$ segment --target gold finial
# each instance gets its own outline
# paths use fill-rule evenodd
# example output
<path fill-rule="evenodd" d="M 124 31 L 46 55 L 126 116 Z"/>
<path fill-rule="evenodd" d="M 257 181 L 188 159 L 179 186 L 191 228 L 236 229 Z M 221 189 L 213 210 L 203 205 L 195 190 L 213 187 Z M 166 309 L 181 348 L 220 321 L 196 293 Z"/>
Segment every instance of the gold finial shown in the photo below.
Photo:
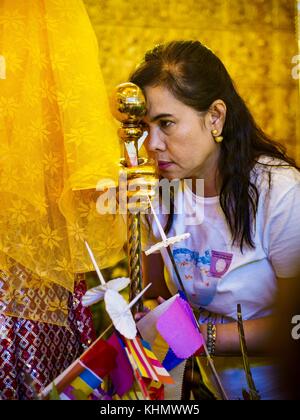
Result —
<path fill-rule="evenodd" d="M 130 149 L 135 151 L 136 156 L 138 156 L 138 141 L 143 134 L 144 130 L 141 121 L 146 112 L 146 101 L 142 91 L 137 85 L 127 82 L 117 86 L 111 97 L 111 101 L 110 102 L 112 115 L 122 124 L 118 131 L 118 134 L 121 140 L 128 145 Z"/>
<path fill-rule="evenodd" d="M 131 123 L 136 124 L 141 121 L 141 120 L 146 113 L 146 101 L 142 91 L 138 86 L 132 83 L 128 82 L 117 86 L 111 98 L 111 111 L 114 117 L 119 121 L 123 123 Z"/>

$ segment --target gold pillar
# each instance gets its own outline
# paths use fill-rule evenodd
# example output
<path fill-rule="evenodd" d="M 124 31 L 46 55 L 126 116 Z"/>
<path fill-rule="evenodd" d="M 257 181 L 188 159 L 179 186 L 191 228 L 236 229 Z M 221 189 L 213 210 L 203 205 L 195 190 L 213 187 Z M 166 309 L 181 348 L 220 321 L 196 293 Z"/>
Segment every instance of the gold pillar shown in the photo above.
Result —
<path fill-rule="evenodd" d="M 112 115 L 122 124 L 118 131 L 119 136 L 124 145 L 124 158 L 121 162 L 124 168 L 128 168 L 127 175 L 133 178 L 148 175 L 154 175 L 155 171 L 154 166 L 149 165 L 149 160 L 145 158 L 139 158 L 139 147 L 138 142 L 144 131 L 140 121 L 146 112 L 146 102 L 143 94 L 139 87 L 132 83 L 124 83 L 116 87 L 111 103 Z M 143 287 L 141 252 L 141 219 L 140 212 L 134 213 L 127 211 L 126 205 L 127 219 L 127 237 L 128 263 L 130 282 L 130 291 L 129 298 L 131 302 L 141 291 Z M 142 311 L 143 307 L 142 300 L 139 300 L 132 310 L 133 314 Z"/>

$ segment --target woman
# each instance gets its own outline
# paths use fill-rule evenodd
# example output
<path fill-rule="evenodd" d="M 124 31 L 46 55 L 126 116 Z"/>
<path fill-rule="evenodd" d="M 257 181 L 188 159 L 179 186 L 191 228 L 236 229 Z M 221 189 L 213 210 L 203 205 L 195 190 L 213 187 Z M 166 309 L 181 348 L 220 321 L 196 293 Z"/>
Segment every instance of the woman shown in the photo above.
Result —
<path fill-rule="evenodd" d="M 175 192 L 173 210 L 170 215 L 160 214 L 160 218 L 170 236 L 186 232 L 192 233 L 188 240 L 173 247 L 173 256 L 179 268 L 185 289 L 191 302 L 200 312 L 199 319 L 204 336 L 209 325 L 209 347 L 218 355 L 241 354 L 236 318 L 237 304 L 241 304 L 248 347 L 251 354 L 263 355 L 271 332 L 273 307 L 278 285 L 288 286 L 297 272 L 300 247 L 300 175 L 293 159 L 287 157 L 282 147 L 268 138 L 256 124 L 243 99 L 239 96 L 225 67 L 212 51 L 197 41 L 175 41 L 158 47 L 146 53 L 145 58 L 131 76 L 130 81 L 142 88 L 147 100 L 147 114 L 144 120 L 148 130 L 146 146 L 150 154 L 155 156 L 160 176 L 169 179 L 192 180 L 191 187 Z M 161 296 L 166 297 L 180 288 L 167 252 L 144 258 L 145 275 L 153 284 L 151 297 Z M 240 359 L 226 357 L 215 361 L 230 398 L 239 398 L 245 379 Z M 271 365 L 261 357 L 250 361 L 254 380 L 262 398 L 280 398 Z M 191 207 L 193 202 L 204 210 L 204 217 L 190 222 Z M 154 222 L 147 242 L 158 241 L 159 235 Z M 187 204 L 184 212 L 175 215 L 176 207 L 184 198 Z M 196 188 L 198 179 L 204 179 L 204 188 L 202 193 Z M 166 282 L 164 278 L 164 265 L 167 270 Z"/>

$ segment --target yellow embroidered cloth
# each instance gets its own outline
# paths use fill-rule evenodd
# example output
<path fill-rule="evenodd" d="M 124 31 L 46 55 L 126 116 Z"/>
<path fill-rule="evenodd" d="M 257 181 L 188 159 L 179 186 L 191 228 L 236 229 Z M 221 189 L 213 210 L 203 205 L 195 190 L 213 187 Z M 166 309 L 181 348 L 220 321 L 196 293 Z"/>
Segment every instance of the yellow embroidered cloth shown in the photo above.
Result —
<path fill-rule="evenodd" d="M 93 270 L 83 240 L 88 240 L 99 264 L 103 268 L 114 264 L 123 257 L 123 245 L 125 238 L 125 227 L 121 217 L 112 215 L 102 216 L 97 213 L 96 207 L 97 193 L 94 188 L 103 177 L 117 181 L 120 148 L 115 125 L 109 111 L 106 91 L 99 66 L 97 42 L 82 0 L 0 0 L 0 54 L 5 65 L 5 78 L 0 78 L 0 268 L 2 275 L 0 282 L 0 311 L 7 312 L 11 315 L 52 322 L 57 318 L 62 324 L 61 308 L 65 308 L 65 321 L 67 317 L 67 291 L 72 291 L 75 273 Z M 47 290 L 47 309 L 35 303 L 36 289 Z M 31 275 L 11 276 L 15 264 L 21 264 Z M 61 311 L 59 317 L 44 315 L 57 310 Z M 13 304 L 17 297 L 21 304 Z"/>

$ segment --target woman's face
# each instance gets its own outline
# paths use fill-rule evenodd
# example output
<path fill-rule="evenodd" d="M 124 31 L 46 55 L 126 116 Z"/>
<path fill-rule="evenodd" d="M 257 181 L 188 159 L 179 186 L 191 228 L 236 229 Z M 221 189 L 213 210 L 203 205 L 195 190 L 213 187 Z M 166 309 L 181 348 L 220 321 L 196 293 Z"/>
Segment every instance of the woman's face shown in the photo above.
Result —
<path fill-rule="evenodd" d="M 162 86 L 144 88 L 147 102 L 147 114 L 144 120 L 148 127 L 148 136 L 145 145 L 150 154 L 155 156 L 158 166 L 160 175 L 165 178 L 172 179 L 207 179 L 215 176 L 220 147 L 214 140 L 211 132 L 215 127 L 213 126 L 214 118 L 213 114 L 207 113 L 200 113 L 176 99 L 168 89 Z"/>

